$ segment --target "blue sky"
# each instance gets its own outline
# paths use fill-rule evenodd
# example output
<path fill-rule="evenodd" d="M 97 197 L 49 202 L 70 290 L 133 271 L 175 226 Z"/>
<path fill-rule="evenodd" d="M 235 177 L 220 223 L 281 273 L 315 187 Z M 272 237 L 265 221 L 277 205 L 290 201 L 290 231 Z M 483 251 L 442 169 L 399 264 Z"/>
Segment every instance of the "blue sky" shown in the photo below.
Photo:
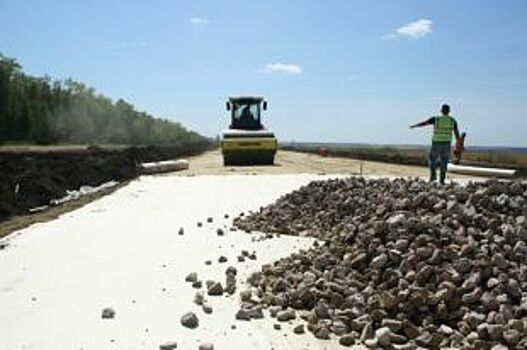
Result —
<path fill-rule="evenodd" d="M 280 140 L 423 144 L 429 143 L 430 130 L 409 130 L 408 125 L 435 114 L 443 102 L 449 103 L 461 129 L 468 132 L 468 145 L 527 146 L 527 0 L 446 1 L 426 0 L 401 1 L 389 0 L 292 1 L 278 0 L 254 1 L 245 0 L 71 1 L 44 1 L 0 0 L 0 51 L 5 55 L 16 58 L 28 73 L 62 79 L 70 77 L 95 88 L 99 92 L 114 99 L 123 98 L 142 110 L 158 116 L 178 121 L 187 127 L 209 136 L 215 136 L 227 125 L 228 117 L 223 105 L 227 96 L 244 94 L 263 95 L 270 101 L 265 123 L 275 130 Z"/>

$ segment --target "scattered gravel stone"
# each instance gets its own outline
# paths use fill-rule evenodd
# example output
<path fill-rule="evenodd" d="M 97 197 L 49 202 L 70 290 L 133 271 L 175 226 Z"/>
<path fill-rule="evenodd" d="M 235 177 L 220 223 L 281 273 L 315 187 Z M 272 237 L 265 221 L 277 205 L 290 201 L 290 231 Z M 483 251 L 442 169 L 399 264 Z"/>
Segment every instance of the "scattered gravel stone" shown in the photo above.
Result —
<path fill-rule="evenodd" d="M 198 305 L 203 305 L 204 301 L 205 301 L 204 294 L 201 292 L 197 292 L 194 297 L 194 303 Z"/>
<path fill-rule="evenodd" d="M 201 280 L 198 280 L 192 283 L 192 287 L 197 289 L 201 288 L 203 283 L 202 282 Z"/>
<path fill-rule="evenodd" d="M 235 293 L 236 287 L 236 279 L 235 274 L 229 273 L 227 273 L 226 276 L 225 292 L 226 292 L 231 295 Z"/>
<path fill-rule="evenodd" d="M 247 302 L 251 299 L 252 295 L 252 294 L 251 290 L 245 290 L 240 292 L 240 300 L 243 302 Z"/>
<path fill-rule="evenodd" d="M 315 337 L 319 339 L 330 339 L 330 331 L 325 326 L 321 326 L 315 333 Z"/>
<path fill-rule="evenodd" d="M 226 272 L 224 273 L 228 274 L 226 275 L 231 274 L 235 276 L 237 275 L 237 271 L 236 267 L 232 266 L 229 266 L 226 270 Z"/>
<path fill-rule="evenodd" d="M 202 222 L 197 222 L 197 227 L 199 227 L 199 228 L 203 226 Z"/>
<path fill-rule="evenodd" d="M 212 261 L 210 260 L 206 260 L 205 263 L 205 265 L 211 265 L 212 263 Z"/>
<path fill-rule="evenodd" d="M 224 263 L 228 261 L 227 257 L 223 256 L 221 256 L 218 258 L 218 262 L 220 263 Z"/>
<path fill-rule="evenodd" d="M 243 309 L 239 309 L 236 314 L 235 317 L 237 320 L 245 320 L 249 321 L 251 318 L 249 311 L 250 310 L 245 309 L 241 308 Z"/>
<path fill-rule="evenodd" d="M 258 307 L 243 308 L 243 307 L 239 309 L 235 316 L 236 319 L 240 320 L 244 320 L 248 321 L 252 319 L 259 319 L 263 318 L 263 313 L 262 308 L 257 306 Z"/>
<path fill-rule="evenodd" d="M 273 328 L 276 330 L 281 330 L 281 325 L 276 323 L 274 325 L 273 323 Z"/>
<path fill-rule="evenodd" d="M 217 235 L 220 236 L 224 236 L 225 232 L 222 228 L 218 228 L 217 231 Z"/>
<path fill-rule="evenodd" d="M 272 318 L 278 317 L 277 316 L 278 312 L 279 312 L 283 310 L 282 306 L 278 305 L 274 305 L 274 306 L 269 307 L 269 313 Z"/>
<path fill-rule="evenodd" d="M 283 322 L 284 322 L 295 319 L 296 317 L 295 311 L 293 310 L 285 310 L 277 313 L 276 318 L 278 321 Z"/>
<path fill-rule="evenodd" d="M 223 294 L 223 288 L 220 282 L 214 282 L 208 289 L 207 294 L 211 296 L 219 296 Z"/>
<path fill-rule="evenodd" d="M 198 350 L 214 350 L 214 345 L 211 343 L 202 343 L 201 345 L 200 343 Z"/>
<path fill-rule="evenodd" d="M 212 314 L 213 310 L 213 308 L 209 305 L 203 304 L 202 307 L 203 312 L 207 314 Z"/>
<path fill-rule="evenodd" d="M 207 223 L 212 223 L 213 222 L 213 218 L 212 217 L 208 217 L 207 219 Z"/>
<path fill-rule="evenodd" d="M 160 345 L 159 348 L 161 350 L 173 350 L 177 348 L 177 343 L 172 341 L 173 342 L 167 342 Z"/>
<path fill-rule="evenodd" d="M 300 324 L 298 325 L 293 328 L 293 332 L 296 334 L 303 334 L 305 333 L 304 326 L 303 324 Z"/>
<path fill-rule="evenodd" d="M 189 328 L 193 329 L 198 327 L 199 326 L 199 322 L 198 317 L 192 312 L 190 312 L 182 316 L 180 321 L 183 326 Z"/>
<path fill-rule="evenodd" d="M 352 177 L 342 179 L 316 181 L 280 198 L 273 204 L 253 214 L 236 217 L 233 225 L 246 232 L 259 231 L 266 235 L 283 234 L 314 237 L 313 247 L 292 254 L 271 264 L 252 274 L 247 281 L 253 292 L 241 291 L 242 310 L 258 306 L 268 309 L 272 318 L 294 309 L 316 338 L 327 339 L 333 334 L 351 343 L 361 342 L 370 347 L 385 347 L 398 349 L 429 348 L 463 348 L 486 349 L 505 347 L 518 348 L 527 346 L 526 324 L 527 307 L 527 183 L 519 181 L 501 182 L 496 180 L 438 187 L 417 179 L 371 179 Z M 252 255 L 243 250 L 240 256 L 244 259 Z"/>
<path fill-rule="evenodd" d="M 114 309 L 109 307 L 103 309 L 101 317 L 104 319 L 112 319 L 115 317 L 116 313 Z"/>
<path fill-rule="evenodd" d="M 355 344 L 355 338 L 353 335 L 349 334 L 345 334 L 339 338 L 339 344 L 347 347 L 351 346 Z"/>
<path fill-rule="evenodd" d="M 179 235 L 184 235 L 184 229 L 185 228 L 181 227 L 178 232 Z"/>
<path fill-rule="evenodd" d="M 196 272 L 193 272 L 189 274 L 185 277 L 185 281 L 188 282 L 194 283 L 195 282 L 198 280 L 198 276 Z"/>

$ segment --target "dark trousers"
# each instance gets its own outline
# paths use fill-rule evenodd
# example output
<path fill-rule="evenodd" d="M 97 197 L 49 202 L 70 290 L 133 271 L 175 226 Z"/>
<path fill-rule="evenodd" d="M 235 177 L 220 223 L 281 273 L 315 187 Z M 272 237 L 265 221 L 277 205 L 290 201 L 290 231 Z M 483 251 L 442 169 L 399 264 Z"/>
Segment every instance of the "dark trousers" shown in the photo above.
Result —
<path fill-rule="evenodd" d="M 436 164 L 437 158 L 439 158 L 440 164 L 440 183 L 444 183 L 451 150 L 451 144 L 447 142 L 433 142 L 430 150 L 429 157 L 430 177 L 430 181 L 435 181 L 437 177 L 436 176 Z"/>

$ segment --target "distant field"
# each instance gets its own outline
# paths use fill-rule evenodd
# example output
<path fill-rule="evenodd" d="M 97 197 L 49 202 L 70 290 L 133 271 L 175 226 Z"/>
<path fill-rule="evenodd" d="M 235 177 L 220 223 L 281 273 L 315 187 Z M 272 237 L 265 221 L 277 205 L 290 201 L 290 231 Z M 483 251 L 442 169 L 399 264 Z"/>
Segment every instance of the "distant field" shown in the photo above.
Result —
<path fill-rule="evenodd" d="M 416 146 L 413 148 L 410 146 L 366 146 L 356 145 L 328 144 L 297 143 L 293 144 L 285 144 L 281 145 L 282 149 L 314 153 L 318 152 L 319 148 L 323 146 L 327 148 L 329 156 L 347 157 L 356 159 L 371 160 L 391 163 L 417 165 L 427 165 L 428 152 L 428 148 Z M 492 166 L 518 169 L 520 173 L 525 175 L 527 172 L 527 153 L 524 149 L 502 148 L 494 150 L 487 148 L 473 148 L 468 150 L 463 154 L 462 163 L 473 165 Z"/>

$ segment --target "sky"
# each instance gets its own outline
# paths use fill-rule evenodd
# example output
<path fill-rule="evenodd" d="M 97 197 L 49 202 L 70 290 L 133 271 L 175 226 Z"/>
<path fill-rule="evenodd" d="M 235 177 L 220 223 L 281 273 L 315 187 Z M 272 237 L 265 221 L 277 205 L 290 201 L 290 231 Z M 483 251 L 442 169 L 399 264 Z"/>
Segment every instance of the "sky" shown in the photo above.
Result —
<path fill-rule="evenodd" d="M 410 130 L 409 125 L 439 113 L 441 104 L 449 103 L 461 130 L 468 132 L 467 145 L 527 147 L 527 0 L 326 0 L 188 0 L 125 1 L 105 0 L 0 0 L 0 53 L 18 60 L 26 73 L 58 79 L 72 78 L 115 100 L 122 98 L 149 114 L 179 122 L 188 128 L 211 137 L 220 134 L 230 120 L 224 101 L 231 95 L 262 95 L 270 105 L 264 116 L 264 124 L 274 130 L 280 141 L 349 142 L 380 144 L 428 144 L 432 128 Z"/>

